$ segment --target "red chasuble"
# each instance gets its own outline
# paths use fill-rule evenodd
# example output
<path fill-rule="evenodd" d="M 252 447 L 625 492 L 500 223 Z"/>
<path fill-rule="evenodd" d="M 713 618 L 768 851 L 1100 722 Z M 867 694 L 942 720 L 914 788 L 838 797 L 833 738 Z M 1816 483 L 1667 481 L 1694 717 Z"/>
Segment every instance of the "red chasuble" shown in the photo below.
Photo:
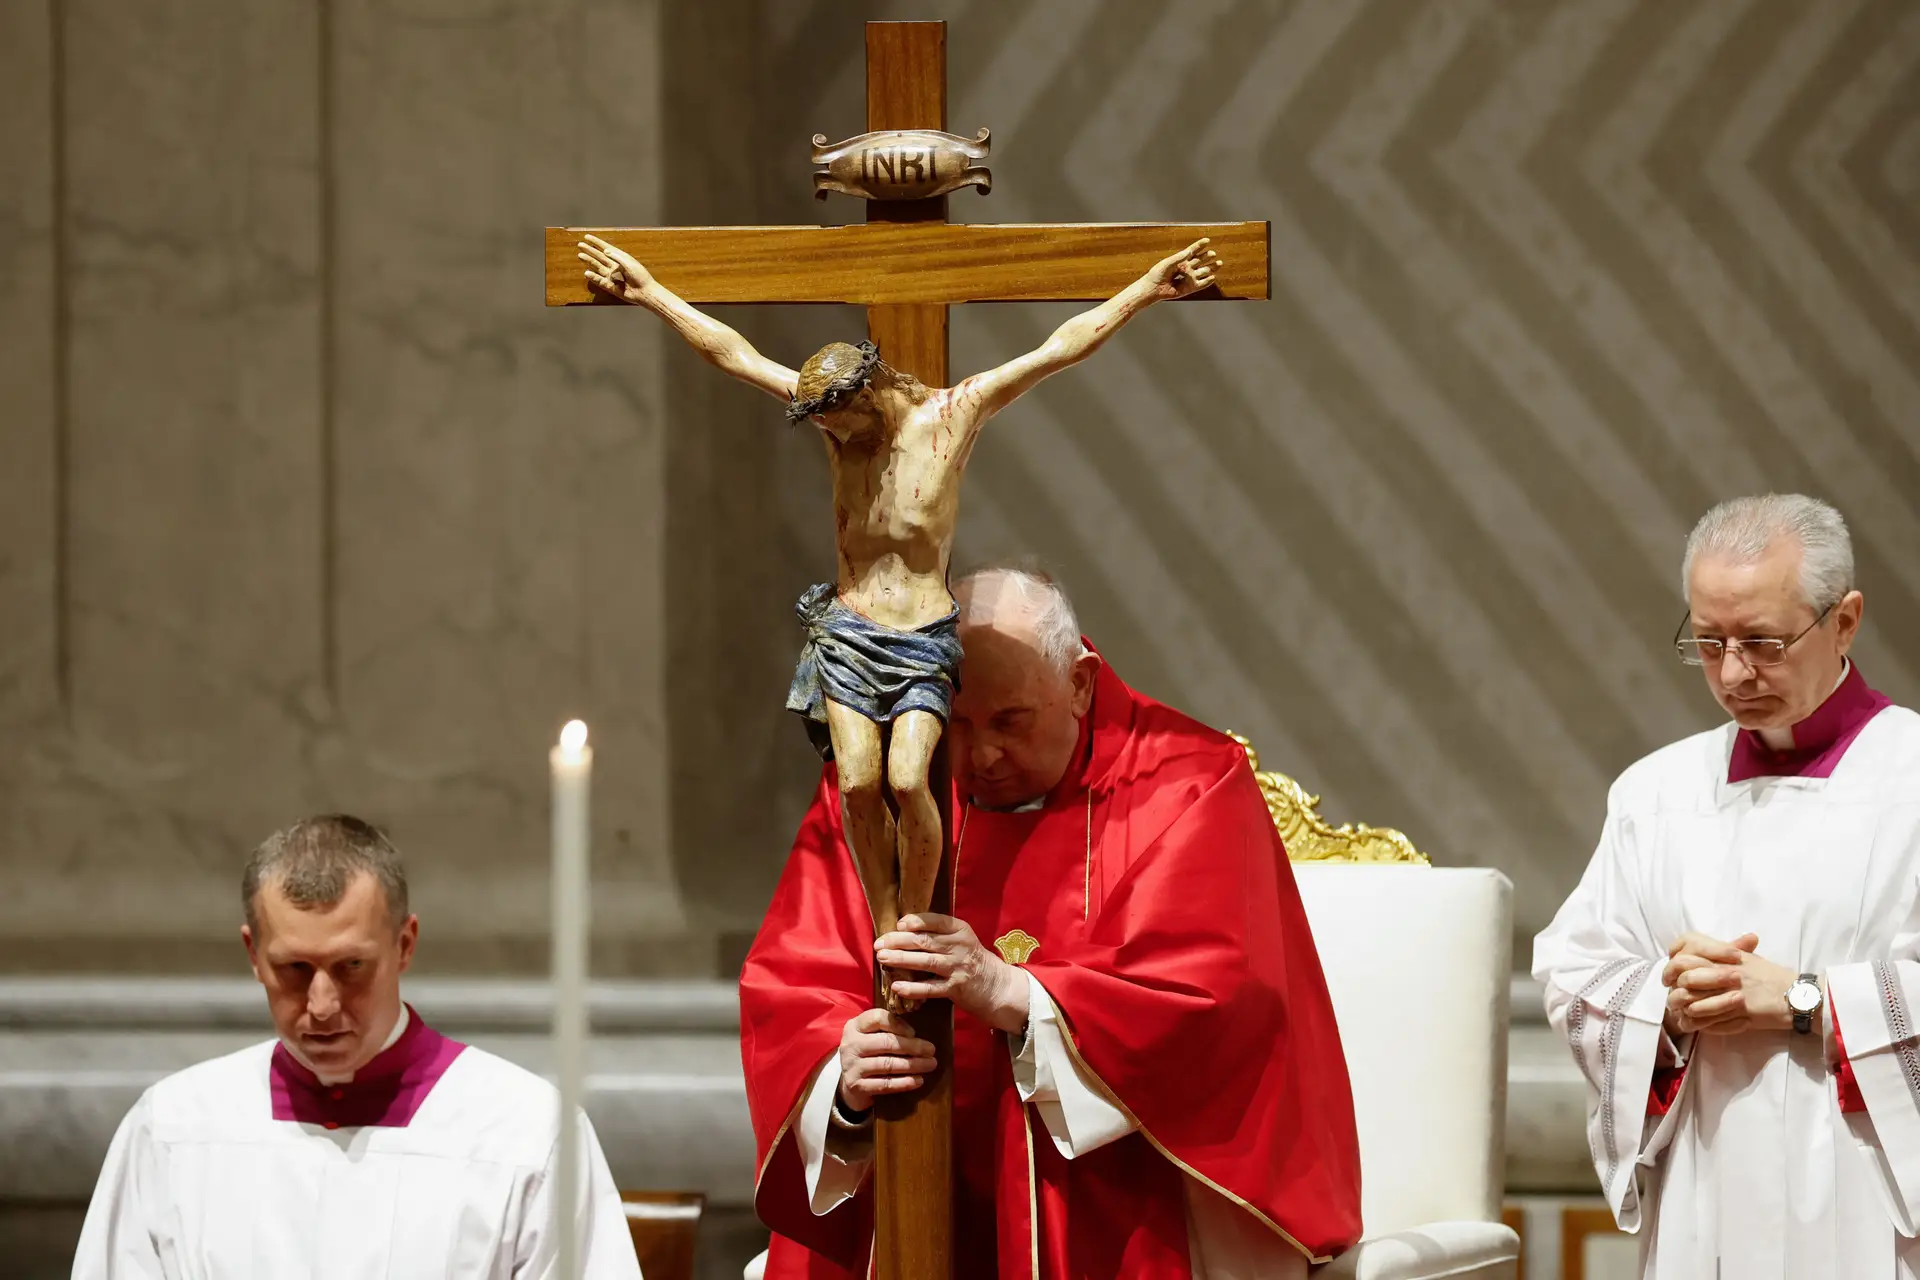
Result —
<path fill-rule="evenodd" d="M 964 1012 L 954 1016 L 955 1277 L 1125 1277 L 1129 1280 L 1189 1277 L 1183 1177 L 1189 1174 L 1233 1200 L 1306 1256 L 1321 1261 L 1361 1236 L 1359 1159 L 1349 1083 L 1329 996 L 1295 881 L 1243 750 L 1228 738 L 1134 692 L 1103 665 L 1074 767 L 1037 811 L 997 814 L 957 802 L 953 910 L 987 945 L 1018 929 L 1039 941 L 1025 966 L 1060 1006 L 1074 1055 L 1138 1123 L 1138 1131 L 1069 1162 L 1057 1153 L 1040 1117 L 1017 1096 L 1007 1040 Z M 842 831 L 838 795 L 829 766 L 741 975 L 743 1058 L 760 1162 L 755 1208 L 774 1233 L 768 1280 L 864 1276 L 871 1238 L 871 1185 L 823 1217 L 811 1213 L 794 1125 L 815 1067 L 837 1051 L 844 1023 L 871 1005 L 871 918 Z"/>

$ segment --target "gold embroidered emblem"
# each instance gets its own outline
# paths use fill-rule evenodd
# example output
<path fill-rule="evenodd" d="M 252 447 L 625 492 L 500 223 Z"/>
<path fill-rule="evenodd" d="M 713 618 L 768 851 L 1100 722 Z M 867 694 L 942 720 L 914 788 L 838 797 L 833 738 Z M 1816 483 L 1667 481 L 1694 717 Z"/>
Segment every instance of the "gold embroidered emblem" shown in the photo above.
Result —
<path fill-rule="evenodd" d="M 1040 941 L 1017 927 L 994 941 L 994 946 L 1004 960 L 1010 964 L 1024 964 L 1040 946 Z"/>

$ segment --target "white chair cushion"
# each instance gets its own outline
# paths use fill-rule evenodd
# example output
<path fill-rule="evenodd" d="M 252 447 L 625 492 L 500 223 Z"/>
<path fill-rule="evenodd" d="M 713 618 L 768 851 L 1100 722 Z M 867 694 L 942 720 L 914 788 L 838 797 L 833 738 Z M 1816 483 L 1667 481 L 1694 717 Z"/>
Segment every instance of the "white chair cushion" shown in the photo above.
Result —
<path fill-rule="evenodd" d="M 1314 1280 L 1515 1280 L 1521 1243 L 1513 1230 L 1499 1223 L 1470 1221 L 1435 1223 L 1364 1240 L 1360 1245 L 1312 1272 Z"/>
<path fill-rule="evenodd" d="M 1494 869 L 1309 864 L 1294 867 L 1329 986 L 1351 1078 L 1362 1159 L 1363 1221 L 1369 1235 L 1385 1235 L 1436 1222 L 1497 1221 L 1502 1195 L 1511 885 Z"/>

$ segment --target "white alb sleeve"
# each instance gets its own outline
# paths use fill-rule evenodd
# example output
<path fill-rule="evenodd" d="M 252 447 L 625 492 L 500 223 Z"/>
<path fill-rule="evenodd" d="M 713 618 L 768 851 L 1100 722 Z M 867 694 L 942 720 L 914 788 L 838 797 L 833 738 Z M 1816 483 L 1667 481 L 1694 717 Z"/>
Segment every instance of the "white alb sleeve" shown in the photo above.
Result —
<path fill-rule="evenodd" d="M 831 1053 L 817 1068 L 793 1131 L 802 1157 L 810 1206 L 814 1215 L 824 1215 L 857 1192 L 873 1161 L 872 1117 L 862 1126 L 850 1127 L 837 1122 L 832 1114 L 840 1075 L 831 1069 L 837 1058 Z"/>
<path fill-rule="evenodd" d="M 1920 1226 L 1920 1027 L 1914 1023 L 1915 1010 L 1920 1007 L 1920 964 L 1911 959 L 1889 959 L 1836 965 L 1826 973 L 1827 997 L 1841 1033 L 1848 1063 L 1867 1111 L 1845 1116 L 1857 1140 L 1877 1155 L 1876 1168 L 1890 1218 L 1902 1236 L 1913 1237 Z M 1896 954 L 1912 954 L 1909 935 L 1896 938 Z"/>
<path fill-rule="evenodd" d="M 96 1184 L 75 1255 L 72 1273 L 74 1280 L 173 1280 L 179 1273 L 173 1262 L 171 1244 L 157 1235 L 153 1224 L 165 1218 L 166 1192 L 162 1159 L 153 1139 L 150 1095 L 143 1095 L 119 1125 Z"/>
<path fill-rule="evenodd" d="M 1641 1170 L 1654 1164 L 1675 1131 L 1689 1079 L 1661 1124 L 1647 1125 L 1648 1094 L 1663 1042 L 1666 991 L 1659 978 L 1666 951 L 1644 932 L 1645 913 L 1628 868 L 1636 852 L 1631 823 L 1619 816 L 1610 795 L 1609 812 L 1598 847 L 1578 887 L 1535 941 L 1533 975 L 1544 983 L 1548 1021 L 1566 1041 L 1586 1084 L 1589 1149 L 1605 1196 L 1621 1230 L 1635 1233 L 1641 1224 Z"/>
<path fill-rule="evenodd" d="M 580 1131 L 581 1191 L 573 1225 L 580 1248 L 581 1274 L 586 1280 L 641 1280 L 641 1274 L 619 1193 L 592 1125 L 583 1111 L 576 1109 L 574 1118 Z M 523 1212 L 512 1274 L 515 1280 L 554 1280 L 560 1273 L 559 1240 L 554 1228 L 560 1148 L 557 1134 L 544 1170 Z"/>
<path fill-rule="evenodd" d="M 1083 1070 L 1067 1046 L 1058 1008 L 1036 976 L 1029 972 L 1029 1015 L 1025 1037 L 1016 1043 L 1009 1037 L 1014 1077 L 1022 1102 L 1035 1104 L 1058 1152 L 1068 1159 L 1093 1151 L 1134 1131 L 1136 1123 L 1116 1102 L 1095 1075 Z"/>

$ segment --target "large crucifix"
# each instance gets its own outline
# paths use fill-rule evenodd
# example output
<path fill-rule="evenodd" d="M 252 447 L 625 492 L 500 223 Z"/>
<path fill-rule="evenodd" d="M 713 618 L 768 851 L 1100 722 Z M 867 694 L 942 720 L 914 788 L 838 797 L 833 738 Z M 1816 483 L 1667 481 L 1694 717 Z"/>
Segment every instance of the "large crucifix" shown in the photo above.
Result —
<path fill-rule="evenodd" d="M 899 481 L 901 457 L 948 496 L 934 517 L 945 529 L 934 564 L 879 586 L 860 612 L 892 626 L 925 613 L 929 591 L 946 607 L 945 576 L 959 481 L 972 436 L 940 453 L 937 434 L 960 414 L 947 403 L 949 304 L 988 301 L 1090 301 L 1110 304 L 1106 317 L 1090 311 L 1077 336 L 1089 346 L 1049 365 L 1040 351 L 972 381 L 972 395 L 993 399 L 980 421 L 1054 368 L 1077 359 L 1147 302 L 1159 297 L 1264 299 L 1269 290 L 1267 223 L 959 224 L 948 223 L 946 197 L 869 200 L 864 225 L 546 229 L 546 301 L 549 306 L 640 300 L 640 275 L 682 304 L 845 303 L 865 305 L 871 351 L 835 343 L 794 372 L 698 327 L 727 331 L 693 312 L 660 314 L 728 372 L 790 398 L 794 413 L 820 422 L 834 459 L 843 589 L 860 530 L 847 531 L 849 485 Z M 876 1142 L 874 1274 L 881 1280 L 944 1280 L 951 1275 L 951 1005 L 936 999 L 906 1013 L 920 1037 L 934 1043 L 938 1066 L 914 1093 L 879 1101 Z M 922 822 L 905 795 L 868 824 L 849 808 L 848 834 L 880 930 L 890 928 L 898 908 L 947 912 L 951 832 L 938 717 L 911 710 L 871 736 L 873 749 L 919 754 L 924 795 L 936 809 Z M 945 23 L 875 22 L 866 24 L 868 131 L 946 130 Z M 924 459 L 898 448 L 864 470 L 846 460 L 876 447 L 860 438 L 863 423 L 927 435 Z M 858 717 L 832 717 L 834 684 L 827 682 L 828 712 L 844 784 L 850 766 L 872 769 Z M 901 860 L 892 885 L 877 883 L 891 862 L 897 824 Z M 918 869 L 909 847 L 918 842 L 932 856 Z"/>

